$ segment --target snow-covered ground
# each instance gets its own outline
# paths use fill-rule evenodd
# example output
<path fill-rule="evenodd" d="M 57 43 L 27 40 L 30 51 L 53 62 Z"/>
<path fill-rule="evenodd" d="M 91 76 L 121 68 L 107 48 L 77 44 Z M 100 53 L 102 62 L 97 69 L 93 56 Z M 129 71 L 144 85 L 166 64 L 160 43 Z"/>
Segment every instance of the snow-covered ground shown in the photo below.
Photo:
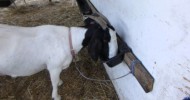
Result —
<path fill-rule="evenodd" d="M 189 7 L 190 1 L 188 0 L 171 0 L 159 0 L 155 1 L 147 0 L 91 0 L 95 7 L 108 18 L 112 25 L 116 28 L 117 32 L 121 35 L 126 42 L 132 49 L 136 55 L 142 62 L 154 78 L 155 80 L 153 91 L 146 94 L 134 76 L 130 75 L 122 79 L 113 82 L 121 100 L 181 100 L 185 97 L 190 96 L 190 39 L 190 5 Z M 117 67 L 107 70 L 111 77 L 116 77 L 120 74 L 129 71 L 128 67 L 124 64 L 123 67 Z"/>

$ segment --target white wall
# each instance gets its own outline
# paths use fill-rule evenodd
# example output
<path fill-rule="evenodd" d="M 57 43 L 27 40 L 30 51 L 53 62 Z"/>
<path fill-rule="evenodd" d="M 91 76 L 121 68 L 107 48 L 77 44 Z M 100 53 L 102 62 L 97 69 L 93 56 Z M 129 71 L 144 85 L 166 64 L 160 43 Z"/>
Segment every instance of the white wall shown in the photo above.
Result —
<path fill-rule="evenodd" d="M 121 100 L 181 100 L 189 95 L 190 95 L 190 0 L 91 0 L 93 4 L 97 7 L 97 9 L 107 17 L 118 32 L 132 49 L 136 55 L 142 62 L 155 79 L 154 87 L 153 92 L 145 93 L 135 78 L 131 75 L 119 80 L 112 82 L 115 86 L 117 92 Z M 109 69 L 108 67 L 107 70 L 111 78 L 120 75 L 130 70 L 122 63 L 124 67 Z"/>

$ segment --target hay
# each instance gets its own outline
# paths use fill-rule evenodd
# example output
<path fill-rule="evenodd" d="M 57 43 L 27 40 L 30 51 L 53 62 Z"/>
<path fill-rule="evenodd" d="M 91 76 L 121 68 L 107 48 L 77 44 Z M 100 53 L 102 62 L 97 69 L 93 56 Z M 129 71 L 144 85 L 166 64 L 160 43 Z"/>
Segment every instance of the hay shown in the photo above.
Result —
<path fill-rule="evenodd" d="M 40 0 L 32 2 L 26 6 L 21 5 L 16 8 L 12 7 L 0 9 L 0 23 L 21 26 L 34 26 L 46 24 L 50 24 L 70 26 L 78 26 L 83 25 L 82 16 L 79 11 L 78 7 L 71 7 L 68 2 L 64 2 L 53 4 L 44 3 L 41 1 L 40 4 L 36 3 L 40 1 Z M 28 77 L 20 77 L 14 79 L 8 76 L 0 76 L 0 100 L 51 100 L 51 93 L 52 89 L 48 71 L 44 69 L 44 71 Z M 59 87 L 59 94 L 61 95 L 63 100 L 116 100 L 118 99 L 111 82 L 99 82 L 89 81 L 80 76 L 75 68 L 73 62 L 70 67 L 61 73 L 61 78 L 64 82 L 62 86 Z M 82 72 L 89 77 L 100 79 L 108 79 L 107 75 L 103 66 L 99 63 L 92 62 L 88 55 L 85 49 L 79 53 L 80 61 L 76 63 L 79 65 Z"/>

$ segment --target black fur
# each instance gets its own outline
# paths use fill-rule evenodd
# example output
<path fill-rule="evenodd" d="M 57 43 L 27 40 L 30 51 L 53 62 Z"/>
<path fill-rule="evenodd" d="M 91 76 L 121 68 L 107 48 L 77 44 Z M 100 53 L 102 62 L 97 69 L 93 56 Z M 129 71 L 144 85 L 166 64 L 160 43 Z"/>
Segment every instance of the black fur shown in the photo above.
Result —
<path fill-rule="evenodd" d="M 82 44 L 84 47 L 88 46 L 88 52 L 91 57 L 94 61 L 97 61 L 99 58 L 104 61 L 107 60 L 108 60 L 109 52 L 109 47 L 108 43 L 109 43 L 111 38 L 109 33 L 109 29 L 103 30 L 100 25 L 93 21 L 94 20 L 87 19 L 85 23 L 86 23 L 86 27 L 88 28 L 87 32 L 85 34 L 85 38 L 82 43 Z"/>
<path fill-rule="evenodd" d="M 109 59 L 109 47 L 108 43 L 110 42 L 111 38 L 110 34 L 109 33 L 109 29 L 107 29 L 103 32 L 105 32 L 104 35 L 103 41 L 104 45 L 103 51 L 104 49 L 104 54 L 101 54 L 101 59 L 105 61 Z M 105 54 L 105 52 L 106 52 L 106 53 Z"/>
<path fill-rule="evenodd" d="M 84 14 L 82 15 L 91 15 L 92 13 L 91 9 L 85 0 L 76 0 L 79 6 L 80 11 Z"/>
<path fill-rule="evenodd" d="M 0 7 L 7 7 L 11 5 L 13 3 L 9 0 L 0 0 Z M 14 3 L 14 0 L 13 1 Z"/>
<path fill-rule="evenodd" d="M 190 100 L 190 95 L 189 97 L 186 97 L 182 100 Z"/>
<path fill-rule="evenodd" d="M 88 21 L 87 19 L 86 24 L 84 27 L 89 29 L 87 31 L 85 34 L 85 38 L 82 43 L 82 44 L 84 47 L 88 45 L 91 39 L 96 32 L 97 31 L 99 30 L 100 26 L 96 23 L 92 21 Z"/>

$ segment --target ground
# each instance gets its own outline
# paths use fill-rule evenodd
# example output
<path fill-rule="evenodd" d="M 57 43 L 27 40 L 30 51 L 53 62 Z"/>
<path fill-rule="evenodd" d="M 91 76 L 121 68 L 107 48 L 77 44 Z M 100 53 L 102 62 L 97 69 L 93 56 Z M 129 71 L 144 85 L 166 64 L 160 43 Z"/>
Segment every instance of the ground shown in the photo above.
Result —
<path fill-rule="evenodd" d="M 60 1 L 60 3 L 49 3 L 48 0 L 45 1 L 41 0 L 26 0 L 27 5 L 25 5 L 23 0 L 16 0 L 17 7 L 13 6 L 13 5 L 7 8 L 0 8 L 0 23 L 5 24 L 21 26 L 35 26 L 45 24 L 51 24 L 69 26 L 78 26 L 83 25 L 82 16 L 77 6 L 71 6 L 71 3 L 68 1 Z M 61 73 L 61 78 L 64 82 L 62 86 L 59 87 L 59 93 L 63 100 L 119 100 L 116 94 L 113 86 L 111 82 L 102 82 L 90 81 L 83 78 L 77 71 L 74 66 L 73 62 L 70 67 Z M 31 76 L 26 77 L 12 78 L 8 76 L 0 76 L 0 100 L 51 100 L 51 93 L 52 89 L 48 71 L 45 70 L 41 72 Z M 93 62 L 89 57 L 87 53 L 86 48 L 79 53 L 80 60 L 77 63 L 81 70 L 86 76 L 99 79 L 109 79 L 102 64 L 98 62 Z"/>

